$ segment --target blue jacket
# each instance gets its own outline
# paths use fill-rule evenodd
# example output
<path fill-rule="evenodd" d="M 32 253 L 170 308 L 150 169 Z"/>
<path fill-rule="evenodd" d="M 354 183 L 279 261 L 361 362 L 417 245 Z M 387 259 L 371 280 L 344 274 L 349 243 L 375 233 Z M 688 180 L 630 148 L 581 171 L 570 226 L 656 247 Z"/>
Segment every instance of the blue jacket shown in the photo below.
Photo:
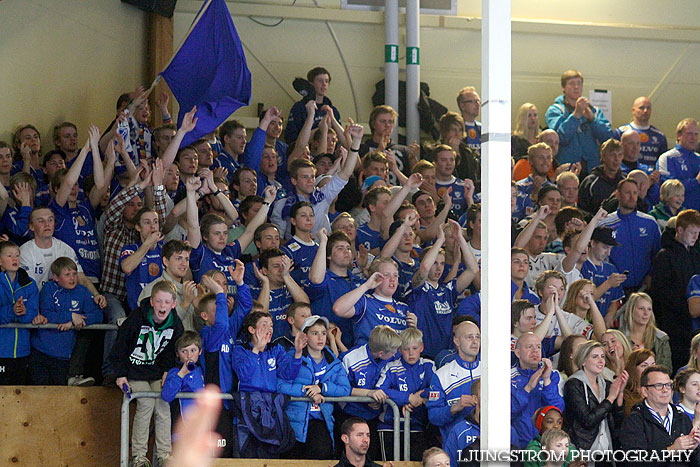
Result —
<path fill-rule="evenodd" d="M 37 285 L 21 267 L 17 272 L 13 282 L 5 272 L 0 273 L 0 324 L 15 322 L 27 324 L 31 323 L 38 313 L 39 294 Z M 28 356 L 30 352 L 30 329 L 8 328 L 0 328 L 0 358 L 18 358 Z M 18 317 L 14 312 L 14 303 L 22 296 L 27 313 Z"/>
<path fill-rule="evenodd" d="M 401 358 L 388 363 L 385 367 L 377 384 L 400 408 L 409 403 L 409 396 L 422 389 L 421 397 L 427 400 L 434 371 L 434 361 L 422 358 L 414 364 L 409 364 Z M 427 422 L 427 409 L 423 405 L 413 409 L 411 416 L 411 432 L 422 432 Z M 383 430 L 393 430 L 393 412 L 390 407 L 385 405 L 381 414 L 378 429 Z"/>
<path fill-rule="evenodd" d="M 238 392 L 276 392 L 278 375 L 284 379 L 293 380 L 297 377 L 303 359 L 295 359 L 293 353 L 287 354 L 281 346 L 268 347 L 265 351 L 258 354 L 254 353 L 249 343 L 241 345 L 236 345 L 231 356 L 232 366 L 239 380 Z"/>
<path fill-rule="evenodd" d="M 449 456 L 451 466 L 459 466 L 459 453 L 464 450 L 480 438 L 480 425 L 473 419 L 473 413 L 466 418 L 455 425 L 449 432 L 447 436 L 443 441 L 443 449 Z"/>
<path fill-rule="evenodd" d="M 600 108 L 596 108 L 594 119 L 591 123 L 585 117 L 577 118 L 573 115 L 573 109 L 565 104 L 563 94 L 555 98 L 555 103 L 548 108 L 545 117 L 548 127 L 556 131 L 560 140 L 560 146 L 556 159 L 560 164 L 577 162 L 582 160 L 586 162 L 589 170 L 599 165 L 599 144 L 612 137 L 612 133 L 610 123 L 606 118 Z"/>
<path fill-rule="evenodd" d="M 102 322 L 103 315 L 102 311 L 94 301 L 93 297 L 87 288 L 79 283 L 74 289 L 65 289 L 52 280 L 45 284 L 40 293 L 40 306 L 41 314 L 46 317 L 49 323 L 61 324 L 71 322 L 73 313 L 81 314 L 86 317 L 86 326 Z M 77 331 L 73 329 L 66 331 L 60 331 L 56 329 L 36 329 L 32 335 L 31 340 L 31 347 L 49 356 L 66 360 L 70 358 L 77 336 Z"/>
<path fill-rule="evenodd" d="M 302 100 L 296 102 L 291 109 L 284 133 L 285 143 L 290 144 L 297 139 L 307 117 L 306 106 L 305 108 L 306 101 L 302 99 Z M 324 113 L 321 110 L 324 105 L 329 105 L 333 111 L 336 120 L 340 121 L 340 115 L 337 109 L 333 106 L 331 101 L 328 97 L 324 96 L 322 104 L 318 105 L 315 113 L 312 128 L 316 128 L 323 117 Z"/>
<path fill-rule="evenodd" d="M 695 178 L 700 170 L 700 155 L 677 144 L 674 148 L 662 154 L 659 158 L 656 164 L 656 168 L 661 174 L 660 184 L 669 179 L 676 179 L 682 182 L 685 188 L 685 196 L 684 207 L 695 209 L 700 209 L 700 185 Z"/>
<path fill-rule="evenodd" d="M 337 359 L 329 349 L 325 348 L 322 354 L 328 365 L 325 373 L 318 383 L 324 396 L 333 397 L 342 397 L 350 395 L 351 389 L 349 381 L 341 360 Z M 277 379 L 277 392 L 295 397 L 302 397 L 306 396 L 303 386 L 314 384 L 315 378 L 313 364 L 306 348 L 303 353 L 301 367 L 295 379 L 289 380 L 282 378 Z M 310 417 L 311 402 L 290 402 L 285 409 L 297 440 L 302 443 L 306 442 L 308 428 Z M 334 404 L 329 402 L 320 404 L 321 414 L 332 440 L 334 420 L 332 415 Z M 289 350 L 293 354 L 294 350 Z"/>
<path fill-rule="evenodd" d="M 352 387 L 371 390 L 376 389 L 382 371 L 389 361 L 372 358 L 368 343 L 349 350 L 340 356 Z M 350 415 L 360 417 L 368 421 L 373 420 L 379 415 L 379 410 L 373 409 L 366 403 L 359 403 L 352 402 L 348 403 L 339 403 L 344 412 Z"/>
<path fill-rule="evenodd" d="M 552 405 L 558 408 L 563 414 L 565 405 L 563 397 L 560 393 L 558 386 L 560 378 L 558 371 L 552 370 L 549 386 L 544 386 L 544 382 L 540 380 L 536 388 L 529 393 L 524 389 L 535 371 L 522 369 L 518 363 L 511 369 L 511 424 L 516 438 L 511 439 L 511 443 L 523 450 L 529 442 L 537 436 L 538 431 L 533 422 L 532 417 L 537 409 L 544 406 Z"/>
<path fill-rule="evenodd" d="M 600 225 L 612 228 L 614 237 L 620 245 L 612 248 L 609 259 L 617 268 L 619 272 L 630 271 L 626 281 L 622 284 L 622 288 L 639 287 L 645 276 L 651 273 L 652 262 L 661 247 L 660 241 L 661 235 L 658 225 L 655 219 L 647 214 L 636 211 L 629 214 L 623 214 L 618 210 L 607 217 Z"/>
<path fill-rule="evenodd" d="M 176 367 L 169 370 L 165 379 L 161 392 L 161 397 L 165 402 L 172 403 L 178 393 L 197 392 L 203 390 L 205 386 L 204 381 L 204 377 L 200 366 L 196 366 L 194 370 L 181 378 L 178 373 L 182 367 Z M 195 399 L 179 399 L 180 415 L 183 416 L 188 407 L 194 405 Z"/>
<path fill-rule="evenodd" d="M 434 373 L 430 387 L 429 399 L 426 405 L 430 422 L 439 428 L 444 439 L 450 429 L 473 410 L 473 407 L 468 407 L 455 414 L 451 413 L 450 407 L 456 403 L 462 395 L 471 395 L 471 386 L 473 382 L 481 378 L 480 356 L 473 362 L 464 361 L 457 353 L 456 359 L 443 366 Z"/>

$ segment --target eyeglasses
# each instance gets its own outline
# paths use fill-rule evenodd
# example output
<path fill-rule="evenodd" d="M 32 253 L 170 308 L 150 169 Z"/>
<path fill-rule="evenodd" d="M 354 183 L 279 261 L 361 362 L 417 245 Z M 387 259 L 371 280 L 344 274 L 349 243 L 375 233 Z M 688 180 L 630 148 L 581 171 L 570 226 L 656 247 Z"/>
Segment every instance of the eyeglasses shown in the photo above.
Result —
<path fill-rule="evenodd" d="M 667 383 L 659 383 L 647 385 L 644 386 L 648 388 L 652 387 L 657 390 L 660 391 L 665 388 L 665 389 L 672 390 L 673 388 L 673 382 L 669 382 Z"/>

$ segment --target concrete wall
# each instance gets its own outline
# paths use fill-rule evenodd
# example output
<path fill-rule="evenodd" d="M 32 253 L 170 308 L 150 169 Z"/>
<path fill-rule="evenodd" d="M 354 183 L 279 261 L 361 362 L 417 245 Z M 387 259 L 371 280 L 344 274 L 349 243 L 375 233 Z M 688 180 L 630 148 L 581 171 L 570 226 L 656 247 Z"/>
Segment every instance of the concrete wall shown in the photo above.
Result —
<path fill-rule="evenodd" d="M 663 9 L 653 0 L 593 0 L 586 2 L 555 0 L 513 0 L 513 110 L 526 100 L 537 104 L 541 115 L 560 92 L 559 75 L 568 68 L 578 68 L 585 76 L 585 88 L 609 88 L 613 98 L 613 125 L 629 121 L 631 102 L 638 95 L 651 94 L 654 105 L 653 122 L 672 137 L 676 122 L 685 116 L 699 117 L 695 104 L 700 96 L 697 78 L 700 74 L 700 1 L 678 0 Z M 0 88 L 3 92 L 0 116 L 0 139 L 8 140 L 15 127 L 30 121 L 44 134 L 44 150 L 51 149 L 50 132 L 53 125 L 66 119 L 77 123 L 83 137 L 88 123 L 94 121 L 104 128 L 112 118 L 117 94 L 141 84 L 150 85 L 143 73 L 146 56 L 146 14 L 117 0 L 0 0 Z M 287 0 L 227 2 L 244 45 L 254 79 L 252 105 L 236 112 L 248 122 L 254 122 L 256 103 L 279 105 L 286 114 L 297 97 L 290 84 L 294 77 L 321 63 L 333 73 L 330 94 L 342 116 L 367 121 L 375 82 L 383 77 L 383 16 L 381 12 L 340 10 L 340 0 L 318 0 L 318 9 L 312 0 L 298 0 L 294 6 Z M 473 84 L 480 90 L 480 1 L 459 0 L 458 16 L 421 15 L 421 79 L 430 84 L 432 97 L 456 111 L 455 95 L 462 86 Z M 174 18 L 175 45 L 181 41 L 202 0 L 179 0 Z M 252 20 L 272 24 L 284 19 L 277 27 L 265 27 Z M 400 63 L 403 67 L 403 31 Z"/>
<path fill-rule="evenodd" d="M 25 123 L 33 123 L 42 134 L 42 147 L 44 151 L 52 149 L 51 132 L 52 126 L 66 120 L 77 123 L 81 137 L 87 136 L 87 125 L 93 121 L 104 129 L 114 116 L 116 100 L 120 93 L 134 88 L 143 81 L 142 71 L 144 67 L 146 44 L 145 22 L 146 14 L 117 0 L 0 0 L 0 78 L 0 139 L 9 142 L 15 127 Z"/>

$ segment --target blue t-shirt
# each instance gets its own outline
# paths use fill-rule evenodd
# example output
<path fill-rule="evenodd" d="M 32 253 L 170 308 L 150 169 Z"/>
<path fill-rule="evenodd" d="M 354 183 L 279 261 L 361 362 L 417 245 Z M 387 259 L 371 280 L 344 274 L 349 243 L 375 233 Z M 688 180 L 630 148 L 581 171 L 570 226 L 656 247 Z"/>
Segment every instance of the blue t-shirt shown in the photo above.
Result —
<path fill-rule="evenodd" d="M 424 354 L 433 359 L 440 350 L 449 347 L 452 336 L 453 313 L 457 296 L 456 285 L 456 279 L 453 280 L 445 284 L 439 283 L 437 288 L 433 287 L 428 281 L 424 282 L 421 287 L 411 289 L 406 299 L 410 310 L 418 316 L 418 328 L 423 334 Z"/>
<path fill-rule="evenodd" d="M 212 269 L 216 269 L 222 272 L 226 276 L 228 284 L 227 294 L 231 295 L 235 294 L 235 282 L 232 276 L 233 271 L 235 268 L 235 260 L 241 258 L 242 254 L 239 241 L 236 239 L 233 243 L 226 246 L 221 253 L 216 253 L 208 247 L 202 241 L 197 248 L 193 249 L 190 255 L 190 265 L 195 283 L 199 283 L 203 274 Z"/>
<path fill-rule="evenodd" d="M 306 288 L 309 284 L 309 272 L 319 246 L 314 242 L 308 243 L 301 240 L 298 237 L 294 236 L 281 248 L 284 253 L 293 260 L 293 269 L 290 274 L 297 284 Z"/>
<path fill-rule="evenodd" d="M 364 245 L 367 250 L 371 250 L 375 248 L 382 248 L 385 243 L 381 236 L 381 233 L 370 228 L 368 224 L 363 224 L 357 228 L 356 245 L 359 249 L 359 245 Z"/>
<path fill-rule="evenodd" d="M 469 148 L 473 150 L 478 154 L 480 154 L 481 134 L 481 122 L 475 121 L 473 125 L 467 124 L 465 123 L 466 136 L 465 140 Z"/>
<path fill-rule="evenodd" d="M 356 325 L 355 330 L 355 346 L 367 344 L 370 333 L 377 325 L 387 325 L 393 329 L 400 333 L 407 328 L 406 316 L 409 310 L 406 304 L 398 301 L 381 298 L 375 295 L 365 294 L 358 301 L 355 305 L 355 314 L 353 320 Z"/>
<path fill-rule="evenodd" d="M 591 281 L 598 287 L 614 273 L 618 273 L 616 266 L 608 262 L 603 262 L 602 266 L 596 266 L 588 258 L 581 267 L 581 273 L 582 277 Z M 601 315 L 605 316 L 611 303 L 624 297 L 624 292 L 621 286 L 609 288 L 596 302 Z"/>
<path fill-rule="evenodd" d="M 442 197 L 449 188 L 452 188 L 450 195 L 453 204 L 451 210 L 455 215 L 457 219 L 467 211 L 467 201 L 463 184 L 463 180 L 460 179 L 453 176 L 451 181 L 444 182 L 442 181 L 436 181 L 436 187 L 438 196 Z"/>
<path fill-rule="evenodd" d="M 273 324 L 273 332 L 272 341 L 284 335 L 290 327 L 287 321 L 287 308 L 295 301 L 287 287 L 283 287 L 270 290 L 270 295 L 269 312 L 272 318 Z M 261 289 L 257 288 L 251 288 L 251 295 L 255 301 L 260 294 Z"/>
<path fill-rule="evenodd" d="M 391 257 L 398 264 L 398 286 L 394 294 L 394 299 L 404 301 L 411 287 L 411 282 L 414 275 L 418 270 L 420 266 L 418 259 L 413 259 L 413 264 L 404 263 L 395 257 Z M 412 252 L 411 257 L 419 257 Z"/>
<path fill-rule="evenodd" d="M 700 273 L 692 276 L 687 286 L 686 293 L 686 298 L 689 299 L 695 297 L 700 297 Z M 692 325 L 692 329 L 695 330 L 700 328 L 700 318 L 691 318 Z"/>
<path fill-rule="evenodd" d="M 67 201 L 64 206 L 59 206 L 54 199 L 49 205 L 55 216 L 55 229 L 54 236 L 74 249 L 84 273 L 89 278 L 97 280 L 101 277 L 100 247 L 96 231 L 96 220 L 95 213 L 89 200 L 80 201 L 75 208 L 70 208 Z"/>
<path fill-rule="evenodd" d="M 667 140 L 663 132 L 652 125 L 644 129 L 636 128 L 631 122 L 617 128 L 613 132 L 613 138 L 619 141 L 624 132 L 631 129 L 639 134 L 641 146 L 640 151 L 639 161 L 649 165 L 654 166 L 660 155 L 667 151 L 668 147 Z"/>
<path fill-rule="evenodd" d="M 161 276 L 163 268 L 161 254 L 162 242 L 159 242 L 154 249 L 148 251 L 139 264 L 131 273 L 126 275 L 126 281 L 127 299 L 129 307 L 133 310 L 138 309 L 138 298 L 145 286 L 154 280 Z M 142 243 L 126 245 L 122 248 L 119 265 L 121 266 L 123 261 L 130 256 L 135 253 Z"/>
<path fill-rule="evenodd" d="M 227 177 L 229 185 L 232 179 L 233 174 L 237 169 L 241 167 L 240 163 L 236 160 L 224 150 L 223 150 L 214 158 L 211 166 L 211 170 L 220 167 L 226 168 L 228 171 Z"/>
<path fill-rule="evenodd" d="M 354 289 L 358 288 L 364 281 L 363 278 L 348 271 L 348 276 L 340 276 L 330 271 L 327 271 L 323 281 L 319 284 L 309 283 L 305 290 L 311 302 L 312 314 L 326 317 L 331 322 L 337 324 L 342 334 L 341 338 L 346 347 L 351 348 L 354 344 L 354 332 L 352 320 L 335 315 L 332 310 L 334 304 L 337 299 Z"/>

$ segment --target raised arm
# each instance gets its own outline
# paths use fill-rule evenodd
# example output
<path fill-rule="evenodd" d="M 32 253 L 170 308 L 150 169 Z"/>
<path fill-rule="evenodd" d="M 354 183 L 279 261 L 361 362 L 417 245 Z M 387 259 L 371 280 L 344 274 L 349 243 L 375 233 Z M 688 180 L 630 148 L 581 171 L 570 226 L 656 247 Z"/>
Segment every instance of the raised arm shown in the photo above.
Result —
<path fill-rule="evenodd" d="M 404 218 L 403 222 L 386 243 L 380 252 L 380 256 L 384 258 L 391 258 L 397 249 L 406 230 L 412 228 L 412 226 L 417 220 L 414 212 L 412 212 Z"/>
<path fill-rule="evenodd" d="M 212 171 L 208 169 L 203 169 L 199 174 L 205 179 L 205 183 L 207 184 L 212 196 L 214 196 L 220 203 L 227 216 L 233 224 L 238 218 L 238 214 L 229 197 L 217 187 L 214 181 L 214 175 Z"/>
<path fill-rule="evenodd" d="M 311 131 L 313 126 L 316 108 L 316 104 L 314 100 L 310 100 L 305 104 L 306 110 L 306 119 L 303 125 L 294 145 L 294 149 L 292 153 L 288 155 L 288 162 L 289 162 L 300 157 L 304 154 L 304 148 L 308 145 L 311 135 Z"/>
<path fill-rule="evenodd" d="M 55 199 L 57 205 L 63 206 L 67 203 L 70 193 L 74 185 L 78 182 L 79 176 L 83 167 L 90 145 L 90 139 L 88 138 L 79 153 L 74 163 L 66 174 L 61 185 L 56 194 Z"/>
<path fill-rule="evenodd" d="M 322 106 L 322 110 L 325 114 L 329 116 L 331 128 L 335 131 L 338 138 L 338 142 L 344 147 L 349 150 L 350 146 L 351 140 L 346 139 L 344 129 L 336 119 L 331 107 L 327 105 Z"/>
<path fill-rule="evenodd" d="M 416 173 L 410 176 L 402 187 L 391 199 L 383 211 L 383 216 L 380 230 L 382 234 L 388 236 L 388 231 L 391 224 L 392 224 L 394 215 L 411 191 L 418 188 L 423 182 L 422 174 Z"/>
<path fill-rule="evenodd" d="M 321 120 L 315 132 L 320 132 L 320 136 L 318 138 L 319 144 L 316 153 L 319 154 L 328 153 L 328 138 L 329 126 L 330 124 L 328 115 L 326 113 Z"/>
<path fill-rule="evenodd" d="M 257 303 L 262 307 L 264 312 L 269 313 L 270 295 L 270 289 L 269 278 L 261 272 L 255 263 L 253 263 L 254 273 L 256 277 L 260 282 L 261 286 L 260 292 L 256 300 Z"/>
<path fill-rule="evenodd" d="M 429 274 L 430 270 L 434 264 L 437 258 L 441 248 L 445 240 L 445 235 L 444 228 L 439 229 L 437 238 L 434 244 L 430 248 L 427 254 L 423 257 L 418 270 L 413 276 L 412 281 L 412 287 L 416 289 L 420 288 L 425 282 Z"/>
<path fill-rule="evenodd" d="M 460 248 L 462 258 L 466 268 L 459 276 L 457 280 L 457 291 L 461 293 L 464 290 L 473 282 L 477 288 L 480 288 L 480 275 L 479 266 L 473 252 L 462 234 L 462 229 L 456 221 L 450 219 L 450 223 L 456 231 L 457 238 Z"/>
<path fill-rule="evenodd" d="M 326 228 L 322 228 L 317 231 L 316 235 L 319 242 L 318 248 L 309 272 L 309 279 L 312 284 L 321 284 L 325 278 L 327 265 L 326 252 L 328 238 Z"/>
<path fill-rule="evenodd" d="M 601 207 L 583 230 L 579 236 L 575 245 L 573 245 L 570 251 L 562 261 L 562 269 L 567 273 L 573 270 L 573 269 L 583 253 L 585 252 L 593 232 L 602 220 L 606 218 L 608 213 Z"/>
<path fill-rule="evenodd" d="M 282 275 L 284 283 L 287 288 L 291 294 L 294 301 L 299 302 L 310 303 L 309 299 L 307 295 L 303 290 L 291 276 L 290 274 L 292 259 L 285 255 L 283 257 L 283 270 Z"/>
<path fill-rule="evenodd" d="M 544 220 L 550 212 L 549 206 L 543 204 L 539 209 L 531 220 L 527 225 L 521 232 L 516 239 L 514 245 L 515 247 L 524 248 L 530 240 L 536 229 L 540 221 Z"/>
<path fill-rule="evenodd" d="M 161 156 L 164 170 L 167 170 L 174 160 L 180 147 L 181 142 L 186 134 L 195 128 L 197 122 L 196 113 L 197 109 L 195 105 L 183 118 L 182 123 L 175 136 L 171 141 Z"/>
<path fill-rule="evenodd" d="M 380 272 L 375 272 L 370 277 L 370 278 L 358 287 L 338 298 L 333 305 L 333 312 L 338 316 L 344 318 L 352 318 L 355 314 L 354 306 L 362 297 L 367 292 L 375 288 L 384 281 L 384 277 Z"/>
<path fill-rule="evenodd" d="M 445 223 L 452 207 L 452 199 L 451 197 L 452 187 L 449 187 L 443 194 L 442 198 L 443 204 L 443 208 L 436 216 L 432 224 L 427 228 L 418 231 L 418 235 L 422 241 L 428 241 L 434 239 L 441 225 Z"/>
<path fill-rule="evenodd" d="M 356 124 L 352 124 L 348 130 L 348 133 L 352 139 L 351 147 L 348 151 L 348 156 L 339 173 L 338 174 L 340 178 L 347 181 L 352 175 L 359 161 L 359 153 L 358 153 L 364 132 L 364 128 L 360 125 Z"/>
<path fill-rule="evenodd" d="M 94 186 L 98 191 L 102 191 L 105 186 L 105 178 L 103 166 L 103 162 L 100 156 L 99 143 L 100 132 L 99 128 L 94 125 L 91 125 L 89 131 L 89 137 L 93 167 Z"/>
<path fill-rule="evenodd" d="M 389 165 L 389 168 L 396 177 L 398 181 L 401 185 L 405 184 L 408 178 L 399 170 L 394 151 L 391 149 L 386 149 L 384 152 Z"/>
<path fill-rule="evenodd" d="M 191 248 L 194 249 L 198 248 L 201 242 L 201 233 L 199 225 L 198 211 L 196 197 L 196 192 L 202 185 L 201 181 L 197 176 L 186 179 L 186 195 L 187 203 L 186 207 L 187 223 L 187 238 Z"/>
<path fill-rule="evenodd" d="M 238 239 L 241 249 L 244 252 L 253 240 L 255 230 L 266 221 L 270 207 L 276 196 L 277 190 L 276 186 L 270 185 L 265 188 L 263 195 L 265 200 L 258 212 L 251 220 L 243 233 Z"/>

